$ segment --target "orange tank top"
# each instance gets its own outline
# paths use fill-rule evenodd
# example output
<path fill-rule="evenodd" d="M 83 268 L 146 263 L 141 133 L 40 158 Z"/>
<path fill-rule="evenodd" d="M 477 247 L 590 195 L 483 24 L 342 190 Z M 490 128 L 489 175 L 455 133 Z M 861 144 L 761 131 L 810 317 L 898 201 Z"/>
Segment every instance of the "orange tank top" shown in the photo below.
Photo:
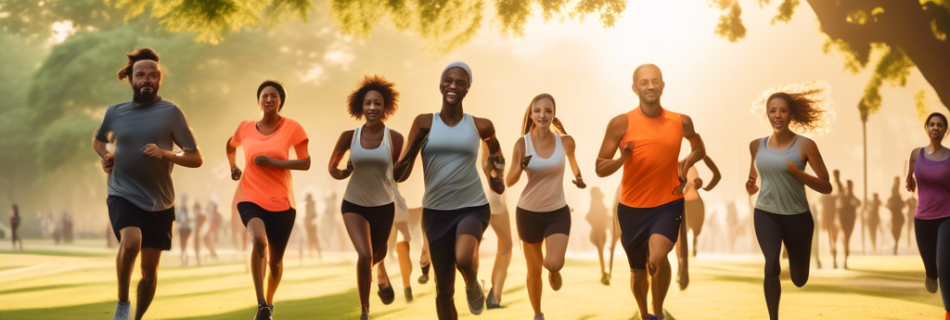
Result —
<path fill-rule="evenodd" d="M 650 118 L 644 115 L 639 107 L 627 113 L 628 124 L 626 133 L 621 142 L 620 147 L 626 146 L 631 141 L 635 143 L 631 156 L 624 162 L 621 190 L 620 203 L 633 208 L 651 208 L 660 206 L 682 198 L 682 195 L 674 195 L 673 190 L 679 185 L 678 172 L 678 158 L 682 144 L 683 134 L 681 115 L 664 109 L 658 118 Z"/>

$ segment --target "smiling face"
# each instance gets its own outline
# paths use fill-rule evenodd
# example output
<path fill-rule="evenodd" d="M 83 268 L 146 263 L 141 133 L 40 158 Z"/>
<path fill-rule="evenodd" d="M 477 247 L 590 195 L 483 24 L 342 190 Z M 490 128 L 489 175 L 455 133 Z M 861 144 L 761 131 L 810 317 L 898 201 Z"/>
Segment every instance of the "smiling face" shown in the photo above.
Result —
<path fill-rule="evenodd" d="M 275 87 L 271 86 L 266 86 L 261 92 L 258 102 L 261 109 L 265 114 L 277 114 L 280 108 L 281 103 L 281 99 L 278 91 Z"/>
<path fill-rule="evenodd" d="M 772 98 L 767 105 L 767 117 L 774 130 L 787 130 L 792 118 L 791 110 L 786 100 L 781 98 Z"/>
<path fill-rule="evenodd" d="M 929 138 L 934 141 L 940 142 L 946 137 L 947 131 L 947 124 L 945 120 L 941 117 L 937 116 L 931 116 L 928 120 L 925 128 Z"/>
<path fill-rule="evenodd" d="M 540 98 L 532 104 L 530 117 L 538 129 L 543 130 L 549 130 L 555 115 L 554 103 L 549 98 Z"/>
<path fill-rule="evenodd" d="M 382 94 L 375 90 L 369 90 L 364 96 L 362 114 L 365 118 L 367 123 L 374 123 L 382 120 L 384 108 L 384 102 Z"/>
<path fill-rule="evenodd" d="M 162 80 L 162 74 L 160 66 L 156 61 L 150 60 L 142 60 L 137 62 L 133 66 L 131 84 L 133 91 L 133 100 L 137 102 L 150 102 L 156 99 Z"/>
<path fill-rule="evenodd" d="M 662 74 L 659 68 L 653 65 L 646 65 L 638 67 L 634 74 L 634 79 L 633 90 L 638 96 L 641 104 L 652 105 L 658 104 L 663 92 L 665 85 L 663 81 Z"/>
<path fill-rule="evenodd" d="M 466 96 L 470 86 L 469 80 L 469 76 L 463 68 L 454 67 L 456 68 L 451 68 L 445 72 L 441 80 L 440 86 L 440 90 L 442 94 L 444 103 L 450 105 L 458 105 L 464 98 Z"/>

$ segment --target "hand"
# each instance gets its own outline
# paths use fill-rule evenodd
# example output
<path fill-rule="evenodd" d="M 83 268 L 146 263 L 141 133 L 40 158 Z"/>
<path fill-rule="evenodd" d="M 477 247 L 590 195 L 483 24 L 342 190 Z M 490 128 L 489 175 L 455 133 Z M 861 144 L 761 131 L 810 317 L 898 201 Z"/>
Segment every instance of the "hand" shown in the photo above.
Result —
<path fill-rule="evenodd" d="M 260 155 L 261 156 L 256 156 L 254 159 L 255 164 L 262 166 L 268 166 L 273 165 L 274 161 L 274 159 L 273 158 L 268 156 Z"/>
<path fill-rule="evenodd" d="M 750 196 L 754 194 L 759 191 L 759 187 L 755 184 L 755 179 L 751 178 L 747 181 L 746 185 L 746 189 L 748 193 Z"/>
<path fill-rule="evenodd" d="M 531 155 L 527 155 L 529 156 L 524 157 L 521 162 L 521 168 L 524 169 L 529 165 L 529 163 L 533 156 Z"/>
<path fill-rule="evenodd" d="M 632 141 L 622 148 L 621 149 L 621 157 L 625 157 L 623 158 L 629 157 L 632 153 L 635 146 L 635 142 Z"/>
<path fill-rule="evenodd" d="M 798 168 L 794 163 L 790 161 L 786 161 L 789 173 L 793 173 L 797 171 L 802 171 L 798 169 Z"/>
<path fill-rule="evenodd" d="M 584 189 L 586 188 L 586 184 L 583 180 L 583 179 L 579 174 L 574 181 L 573 179 L 572 182 L 573 183 L 580 189 Z"/>
<path fill-rule="evenodd" d="M 916 182 L 914 178 L 910 177 L 909 176 L 906 180 L 906 188 L 908 192 L 915 192 L 916 188 Z"/>
<path fill-rule="evenodd" d="M 345 176 L 349 176 L 355 170 L 353 165 L 351 161 L 348 161 L 347 164 L 346 168 L 342 172 Z"/>
<path fill-rule="evenodd" d="M 113 154 L 109 153 L 106 153 L 102 158 L 100 162 L 103 169 L 107 174 L 111 174 L 112 171 L 114 166 L 114 158 Z"/>
<path fill-rule="evenodd" d="M 231 170 L 231 176 L 232 180 L 236 181 L 240 180 L 242 176 L 242 172 L 240 168 L 235 165 L 232 165 Z"/>
<path fill-rule="evenodd" d="M 693 182 L 696 190 L 697 189 L 698 190 L 702 188 L 703 184 L 703 180 L 700 178 L 695 178 Z"/>
<path fill-rule="evenodd" d="M 682 195 L 687 183 L 687 180 L 681 177 L 679 177 L 680 184 L 675 188 L 674 187 L 673 194 L 676 195 Z"/>
<path fill-rule="evenodd" d="M 503 179 L 505 162 L 504 158 L 500 156 L 491 155 L 488 160 L 492 167 L 489 176 L 489 180 L 490 188 L 499 195 L 503 194 L 505 189 L 505 185 Z"/>
<path fill-rule="evenodd" d="M 149 144 L 145 146 L 142 150 L 142 153 L 150 157 L 152 157 L 158 159 L 163 159 L 164 157 L 164 150 L 160 149 L 157 145 L 153 143 L 154 144 Z"/>

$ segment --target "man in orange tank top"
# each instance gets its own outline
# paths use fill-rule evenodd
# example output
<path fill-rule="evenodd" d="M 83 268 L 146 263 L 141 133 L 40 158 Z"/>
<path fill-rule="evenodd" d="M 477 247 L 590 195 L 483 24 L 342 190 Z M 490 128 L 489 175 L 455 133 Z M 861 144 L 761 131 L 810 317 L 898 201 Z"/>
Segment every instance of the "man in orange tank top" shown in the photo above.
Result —
<path fill-rule="evenodd" d="M 639 98 L 639 107 L 629 112 L 616 116 L 609 122 L 596 164 L 596 172 L 599 177 L 607 177 L 623 167 L 623 173 L 617 216 L 620 225 L 622 242 L 633 274 L 631 286 L 643 320 L 661 320 L 666 318 L 663 309 L 663 303 L 671 282 L 671 268 L 667 256 L 675 246 L 684 209 L 683 192 L 686 174 L 693 165 L 705 157 L 705 148 L 702 140 L 695 130 L 690 117 L 666 110 L 659 104 L 664 85 L 660 68 L 651 64 L 638 66 L 634 74 L 632 88 Z M 678 159 L 683 138 L 689 140 L 691 151 L 682 167 L 678 166 Z M 653 314 L 649 313 L 647 306 L 647 295 L 652 283 Z M 619 158 L 613 159 L 619 148 L 621 154 Z M 649 272 L 650 281 L 646 280 Z"/>

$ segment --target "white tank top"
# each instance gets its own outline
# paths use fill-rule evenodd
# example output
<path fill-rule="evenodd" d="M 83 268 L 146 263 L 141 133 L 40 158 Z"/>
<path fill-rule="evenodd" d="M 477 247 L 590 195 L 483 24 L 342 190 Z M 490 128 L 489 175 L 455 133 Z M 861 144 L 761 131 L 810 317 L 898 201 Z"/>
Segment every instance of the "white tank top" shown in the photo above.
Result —
<path fill-rule="evenodd" d="M 404 222 L 408 221 L 409 217 L 408 207 L 404 198 L 399 191 L 398 186 L 393 188 L 394 193 L 395 211 L 395 222 Z"/>
<path fill-rule="evenodd" d="M 528 177 L 528 182 L 522 193 L 518 206 L 525 210 L 537 212 L 550 212 L 563 208 L 566 204 L 563 186 L 563 179 L 565 168 L 565 153 L 562 146 L 560 135 L 556 135 L 556 142 L 555 149 L 551 156 L 546 159 L 539 156 L 535 150 L 530 132 L 524 136 L 525 148 L 525 156 L 533 156 L 524 170 Z"/>
<path fill-rule="evenodd" d="M 421 151 L 423 164 L 425 189 L 423 201 L 423 206 L 428 209 L 441 210 L 450 210 L 481 206 L 488 204 L 477 169 L 476 162 L 481 144 L 481 140 L 472 116 L 466 113 L 459 123 L 451 127 L 443 123 L 438 113 L 434 113 L 431 128 L 425 140 Z"/>
<path fill-rule="evenodd" d="M 361 132 L 363 127 L 355 128 L 350 148 L 350 159 L 355 169 L 350 177 L 344 197 L 345 200 L 354 204 L 366 207 L 373 207 L 385 205 L 394 202 L 394 193 L 395 183 L 393 177 L 393 166 L 390 136 L 390 128 L 384 128 L 383 140 L 376 149 L 366 149 L 361 146 Z"/>

